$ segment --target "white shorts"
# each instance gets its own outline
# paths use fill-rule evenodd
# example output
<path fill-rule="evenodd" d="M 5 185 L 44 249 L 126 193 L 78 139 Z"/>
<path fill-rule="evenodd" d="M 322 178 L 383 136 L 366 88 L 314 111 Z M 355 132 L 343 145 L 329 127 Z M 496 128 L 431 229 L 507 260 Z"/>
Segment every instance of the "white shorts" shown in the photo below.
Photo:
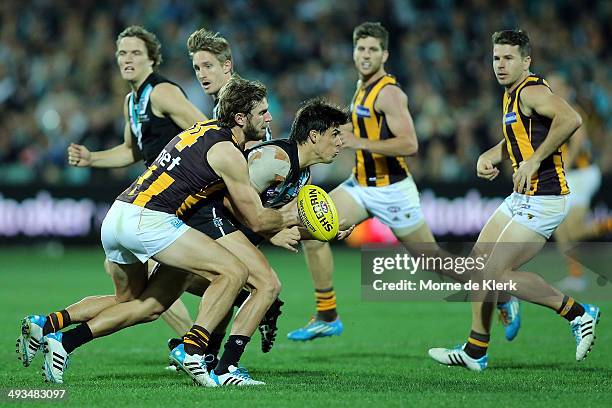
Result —
<path fill-rule="evenodd" d="M 109 210 L 102 224 L 101 231 L 101 240 L 107 259 L 113 262 L 121 264 L 145 263 L 152 257 L 170 245 L 189 229 L 176 215 L 148 209 L 121 201 L 115 201 Z"/>
<path fill-rule="evenodd" d="M 506 198 L 496 211 L 500 211 L 509 217 L 514 221 L 543 236 L 548 240 L 553 232 L 564 220 L 569 210 L 568 200 L 570 195 L 558 195 L 532 196 L 520 194 L 514 192 Z"/>
<path fill-rule="evenodd" d="M 585 168 L 568 170 L 566 173 L 566 179 L 571 190 L 571 194 L 568 203 L 570 207 L 583 207 L 588 208 L 593 197 L 600 187 L 602 178 L 600 170 L 597 165 L 592 165 Z"/>
<path fill-rule="evenodd" d="M 413 180 L 410 176 L 403 180 L 383 187 L 366 187 L 359 185 L 354 176 L 352 176 L 340 185 L 340 186 L 355 199 L 357 203 L 361 206 L 371 215 L 377 218 L 384 224 L 395 230 L 401 229 L 404 234 L 410 233 L 420 227 L 424 221 L 424 217 L 420 205 L 420 196 L 416 186 Z"/>

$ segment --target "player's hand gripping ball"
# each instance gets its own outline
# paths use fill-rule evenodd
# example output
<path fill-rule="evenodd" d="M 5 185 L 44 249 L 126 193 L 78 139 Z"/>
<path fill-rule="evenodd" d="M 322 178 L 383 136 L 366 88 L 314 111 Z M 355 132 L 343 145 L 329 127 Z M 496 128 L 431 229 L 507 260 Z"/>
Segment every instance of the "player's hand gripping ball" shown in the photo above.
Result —
<path fill-rule="evenodd" d="M 301 222 L 314 238 L 320 241 L 329 241 L 335 238 L 338 233 L 339 225 L 337 210 L 333 202 L 327 193 L 319 187 L 314 185 L 306 185 L 299 191 L 297 199 L 298 214 Z"/>

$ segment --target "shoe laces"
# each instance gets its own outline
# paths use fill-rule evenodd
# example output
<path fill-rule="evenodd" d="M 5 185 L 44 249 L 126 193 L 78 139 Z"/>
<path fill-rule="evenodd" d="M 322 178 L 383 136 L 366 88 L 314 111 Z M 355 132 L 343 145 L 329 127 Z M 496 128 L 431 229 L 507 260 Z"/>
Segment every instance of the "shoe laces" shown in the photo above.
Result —
<path fill-rule="evenodd" d="M 231 374 L 234 376 L 240 377 L 240 378 L 248 380 L 252 380 L 252 379 L 248 371 L 245 367 L 239 367 Z"/>
<path fill-rule="evenodd" d="M 457 351 L 455 352 L 463 351 L 465 344 L 458 344 L 456 345 L 449 350 L 453 351 Z"/>

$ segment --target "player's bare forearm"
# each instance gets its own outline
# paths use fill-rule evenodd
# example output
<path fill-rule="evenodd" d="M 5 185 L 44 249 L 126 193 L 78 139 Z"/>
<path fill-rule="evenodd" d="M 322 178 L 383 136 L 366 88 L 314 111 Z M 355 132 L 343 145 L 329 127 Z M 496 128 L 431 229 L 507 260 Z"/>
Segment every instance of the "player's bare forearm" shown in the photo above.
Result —
<path fill-rule="evenodd" d="M 279 231 L 282 229 L 296 225 L 300 222 L 296 213 L 294 214 L 288 211 L 282 211 L 264 208 L 262 208 L 254 219 L 246 220 L 250 229 L 257 233 L 274 233 Z"/>
<path fill-rule="evenodd" d="M 400 138 L 397 137 L 385 140 L 380 140 L 358 139 L 357 149 L 370 151 L 369 152 L 393 157 L 398 156 L 408 156 L 415 155 L 418 151 L 418 143 L 414 137 L 414 142 L 407 138 Z"/>
<path fill-rule="evenodd" d="M 122 144 L 107 150 L 92 152 L 91 155 L 91 167 L 102 168 L 112 168 L 125 167 L 136 162 L 137 160 L 131 148 L 130 148 L 124 144 Z"/>
<path fill-rule="evenodd" d="M 506 145 L 506 140 L 504 139 L 499 143 L 483 153 L 482 153 L 480 157 L 485 160 L 490 160 L 493 165 L 496 165 L 500 163 L 504 160 L 509 158 L 509 157 Z"/>

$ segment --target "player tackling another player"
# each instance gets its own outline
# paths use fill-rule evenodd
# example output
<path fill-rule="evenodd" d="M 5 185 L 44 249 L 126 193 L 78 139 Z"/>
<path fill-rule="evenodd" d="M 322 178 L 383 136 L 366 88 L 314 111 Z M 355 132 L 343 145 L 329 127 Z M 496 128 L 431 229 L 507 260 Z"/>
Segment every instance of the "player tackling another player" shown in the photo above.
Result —
<path fill-rule="evenodd" d="M 267 110 L 266 91 L 262 84 L 237 78 L 226 85 L 226 98 L 221 98 L 220 121 L 200 122 L 174 138 L 166 147 L 146 172 L 118 197 L 106 217 L 102 227 L 102 242 L 111 266 L 129 275 L 142 272 L 146 260 L 153 258 L 162 265 L 136 300 L 111 306 L 90 320 L 66 332 L 51 333 L 43 338 L 46 376 L 50 381 L 61 382 L 69 353 L 95 338 L 110 334 L 122 328 L 144 321 L 166 309 L 184 290 L 189 281 L 186 273 L 203 277 L 211 281 L 201 305 L 196 323 L 185 336 L 174 357 L 184 370 L 201 385 L 216 385 L 203 367 L 203 355 L 211 332 L 231 307 L 238 292 L 246 283 L 254 289 L 234 320 L 232 335 L 241 339 L 243 347 L 280 289 L 280 284 L 258 250 L 223 216 L 222 201 L 226 192 L 251 228 L 256 231 L 277 231 L 298 222 L 296 213 L 290 209 L 279 211 L 263 208 L 257 195 L 250 185 L 246 163 L 241 151 L 246 140 L 261 140 L 271 118 Z M 185 224 L 178 218 L 196 207 L 208 209 L 209 223 L 200 222 L 197 230 Z M 228 376 L 236 383 L 253 382 L 245 371 L 230 365 L 218 377 Z M 246 256 L 250 261 L 247 267 L 234 254 Z M 177 294 L 168 301 L 168 294 Z"/>
<path fill-rule="evenodd" d="M 497 32 L 492 36 L 493 48 L 493 68 L 499 84 L 504 86 L 502 130 L 505 138 L 497 145 L 481 155 L 477 164 L 478 176 L 492 181 L 500 173 L 496 166 L 504 159 L 510 158 L 514 169 L 513 180 L 514 190 L 490 218 L 478 238 L 476 250 L 491 243 L 492 248 L 483 272 L 483 278 L 506 282 L 513 280 L 520 288 L 521 298 L 550 308 L 569 322 L 576 344 L 576 361 L 584 360 L 594 343 L 596 326 L 599 319 L 599 308 L 593 305 L 582 304 L 558 291 L 535 274 L 515 271 L 536 255 L 567 215 L 569 188 L 564 172 L 562 154 L 563 145 L 581 125 L 581 118 L 563 99 L 552 93 L 545 79 L 531 73 L 530 40 L 522 30 Z M 462 366 L 475 371 L 483 371 L 488 365 L 487 351 L 489 344 L 493 309 L 491 305 L 497 301 L 497 291 L 477 294 L 472 306 L 472 326 L 467 342 L 455 349 L 434 348 L 429 350 L 429 355 L 441 364 Z"/>
<path fill-rule="evenodd" d="M 262 85 L 235 77 L 227 84 L 220 99 L 220 120 L 199 123 L 171 141 L 145 173 L 117 199 L 103 223 L 102 238 L 105 251 L 113 267 L 125 270 L 127 275 L 144 267 L 141 263 L 152 257 L 160 262 L 160 267 L 150 280 L 144 291 L 136 300 L 112 306 L 90 320 L 69 331 L 48 334 L 38 342 L 44 344 L 45 374 L 50 381 L 62 382 L 68 356 L 73 350 L 94 339 L 135 324 L 154 320 L 192 283 L 189 274 L 210 280 L 195 324 L 171 354 L 176 363 L 200 385 L 256 385 L 262 383 L 252 379 L 246 370 L 238 366 L 238 361 L 259 321 L 280 290 L 280 284 L 262 255 L 235 226 L 222 207 L 223 197 L 228 193 L 232 206 L 249 227 L 256 232 L 274 231 L 297 222 L 294 206 L 284 206 L 281 212 L 263 208 L 261 200 L 250 185 L 246 163 L 241 151 L 246 141 L 262 139 L 270 119 L 265 98 L 265 89 Z M 346 121 L 346 113 L 320 101 L 311 101 L 298 112 L 288 144 L 293 147 L 291 172 L 317 162 L 331 162 L 340 149 L 339 126 Z M 208 375 L 203 358 L 210 333 L 230 308 L 238 291 L 245 283 L 253 288 L 252 294 L 242 306 L 232 326 L 232 331 L 218 365 Z M 194 229 L 187 226 L 176 215 L 185 216 L 200 204 L 209 209 L 209 222 Z M 273 146 L 269 144 L 253 153 L 264 153 Z M 249 266 L 243 265 L 236 256 L 249 260 Z M 226 125 L 230 117 L 234 126 Z M 26 340 L 31 344 L 31 334 Z M 275 194 L 267 194 L 273 200 Z M 136 224 L 130 227 L 132 218 Z"/>

